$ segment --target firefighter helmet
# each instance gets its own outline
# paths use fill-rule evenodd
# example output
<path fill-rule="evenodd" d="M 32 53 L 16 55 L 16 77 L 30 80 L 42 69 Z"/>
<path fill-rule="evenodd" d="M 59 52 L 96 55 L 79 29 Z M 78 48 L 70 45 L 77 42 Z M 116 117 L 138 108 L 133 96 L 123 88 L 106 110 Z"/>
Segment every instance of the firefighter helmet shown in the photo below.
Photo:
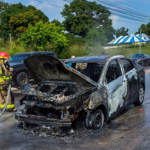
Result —
<path fill-rule="evenodd" d="M 9 55 L 5 52 L 0 52 L 0 60 L 1 58 L 5 59 L 9 59 Z"/>

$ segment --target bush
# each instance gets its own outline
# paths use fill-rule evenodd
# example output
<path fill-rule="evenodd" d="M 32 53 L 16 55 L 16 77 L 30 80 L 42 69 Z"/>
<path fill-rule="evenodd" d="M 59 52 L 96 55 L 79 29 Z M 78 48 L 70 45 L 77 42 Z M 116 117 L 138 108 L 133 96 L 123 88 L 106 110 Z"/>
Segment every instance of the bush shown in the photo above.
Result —
<path fill-rule="evenodd" d="M 86 44 L 78 45 L 80 44 L 75 44 L 73 45 L 72 45 L 69 47 L 64 51 L 64 56 L 63 54 L 62 58 L 71 58 L 71 56 L 79 57 L 80 56 L 84 56 L 88 54 L 86 48 Z"/>
<path fill-rule="evenodd" d="M 18 44 L 15 40 L 12 40 L 11 44 L 10 46 L 10 41 L 9 40 L 5 42 L 2 40 L 0 40 L 0 52 L 6 52 L 7 53 L 11 56 L 15 55 L 15 54 L 24 52 L 33 51 L 32 49 L 26 49 Z"/>
<path fill-rule="evenodd" d="M 62 54 L 62 53 L 68 44 L 67 38 L 65 37 L 63 32 L 61 32 L 65 29 L 62 27 L 54 25 L 56 24 L 50 23 L 44 23 L 41 21 L 37 23 L 33 26 L 29 25 L 28 29 L 24 32 L 18 40 L 19 43 L 23 46 L 27 48 L 31 47 L 37 50 L 42 51 L 40 50 L 45 50 L 45 46 L 53 44 L 52 49 L 59 57 L 60 59 Z"/>

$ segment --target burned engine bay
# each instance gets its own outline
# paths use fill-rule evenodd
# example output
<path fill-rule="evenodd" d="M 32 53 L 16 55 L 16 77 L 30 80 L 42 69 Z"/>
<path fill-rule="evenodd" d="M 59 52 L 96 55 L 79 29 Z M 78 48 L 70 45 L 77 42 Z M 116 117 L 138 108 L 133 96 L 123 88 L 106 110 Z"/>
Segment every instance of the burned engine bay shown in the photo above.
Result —
<path fill-rule="evenodd" d="M 25 104 L 24 114 L 28 114 L 29 118 L 34 119 L 42 119 L 48 120 L 49 118 L 58 119 L 70 119 L 74 120 L 76 117 L 77 114 L 78 116 L 79 111 L 83 109 L 83 101 L 81 100 L 85 99 L 85 101 L 88 97 L 88 94 L 92 92 L 94 89 L 89 91 L 87 95 L 86 91 L 87 92 L 83 87 L 83 89 L 78 85 L 74 82 L 68 82 L 58 81 L 52 82 L 48 81 L 44 81 L 39 85 L 34 89 L 35 90 L 30 89 L 31 84 L 25 85 L 21 88 L 23 94 L 27 94 L 26 95 L 21 101 L 22 104 Z M 72 120 L 67 121 L 70 122 Z M 68 125 L 69 126 L 70 124 L 69 122 Z"/>

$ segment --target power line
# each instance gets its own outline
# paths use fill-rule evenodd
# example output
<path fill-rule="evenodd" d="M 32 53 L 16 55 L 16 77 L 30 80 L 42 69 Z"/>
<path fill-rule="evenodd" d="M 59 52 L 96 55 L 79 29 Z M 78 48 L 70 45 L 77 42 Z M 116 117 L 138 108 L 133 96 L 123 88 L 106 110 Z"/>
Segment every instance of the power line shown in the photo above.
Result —
<path fill-rule="evenodd" d="M 130 9 L 129 11 L 129 9 L 124 7 L 124 8 L 121 7 L 116 5 L 116 4 L 113 3 L 107 0 L 103 1 L 104 0 L 95 0 L 105 4 L 110 6 L 111 7 L 106 7 L 107 9 L 118 12 L 122 14 L 127 15 L 131 17 L 135 17 L 139 19 L 142 19 L 143 21 L 143 18 L 148 18 L 150 17 L 144 14 L 138 13 L 140 12 L 136 13 L 138 12 L 134 12 Z M 115 8 L 112 8 L 113 7 Z M 116 9 L 117 8 L 119 9 Z"/>
<path fill-rule="evenodd" d="M 33 0 L 31 1 L 36 1 L 42 3 L 52 6 L 60 8 L 64 8 L 63 7 L 56 5 L 50 4 L 46 2 L 38 0 Z"/>
<path fill-rule="evenodd" d="M 135 24 L 142 24 L 140 23 L 134 22 L 130 22 L 122 20 L 116 20 L 116 22 L 122 22 Z M 113 20 L 113 19 L 112 18 L 112 20 Z"/>
<path fill-rule="evenodd" d="M 117 0 L 113 0 L 124 5 L 128 6 L 132 8 L 139 9 L 137 10 L 144 11 L 150 13 L 150 12 L 143 10 L 134 6 L 129 5 L 124 3 Z"/>
<path fill-rule="evenodd" d="M 142 12 L 142 13 L 136 10 L 137 11 L 134 11 L 131 9 L 125 6 L 121 6 L 109 0 L 104 0 L 106 1 L 102 0 L 95 0 L 105 4 L 110 6 L 113 7 L 120 9 L 118 10 L 127 11 L 125 12 L 131 14 L 131 13 L 135 15 L 139 15 L 143 17 L 150 17 L 150 16 L 147 15 Z M 130 5 L 130 7 L 131 7 L 131 6 Z"/>

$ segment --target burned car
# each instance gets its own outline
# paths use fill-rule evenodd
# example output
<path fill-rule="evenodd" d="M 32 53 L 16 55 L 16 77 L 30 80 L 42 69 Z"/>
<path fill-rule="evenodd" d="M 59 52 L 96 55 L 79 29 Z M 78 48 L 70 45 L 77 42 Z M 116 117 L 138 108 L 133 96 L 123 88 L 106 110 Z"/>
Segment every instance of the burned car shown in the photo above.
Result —
<path fill-rule="evenodd" d="M 44 55 L 38 55 L 36 56 L 32 56 L 28 58 L 24 62 L 29 71 L 31 71 L 38 84 L 34 89 L 30 88 L 32 84 L 23 85 L 21 89 L 22 93 L 27 95 L 21 100 L 22 105 L 23 103 L 25 107 L 15 114 L 16 119 L 22 122 L 33 124 L 50 126 L 65 127 L 71 127 L 73 122 L 78 118 L 81 111 L 85 111 L 85 119 L 84 119 L 86 127 L 94 129 L 102 128 L 104 122 L 109 120 L 131 104 L 140 105 L 144 102 L 145 80 L 145 71 L 141 65 L 134 63 L 129 59 L 123 56 L 109 56 L 105 55 L 101 56 L 93 56 L 81 57 L 75 58 L 68 60 L 64 63 L 53 57 Z M 67 66 L 66 63 L 72 63 L 71 67 Z"/>

